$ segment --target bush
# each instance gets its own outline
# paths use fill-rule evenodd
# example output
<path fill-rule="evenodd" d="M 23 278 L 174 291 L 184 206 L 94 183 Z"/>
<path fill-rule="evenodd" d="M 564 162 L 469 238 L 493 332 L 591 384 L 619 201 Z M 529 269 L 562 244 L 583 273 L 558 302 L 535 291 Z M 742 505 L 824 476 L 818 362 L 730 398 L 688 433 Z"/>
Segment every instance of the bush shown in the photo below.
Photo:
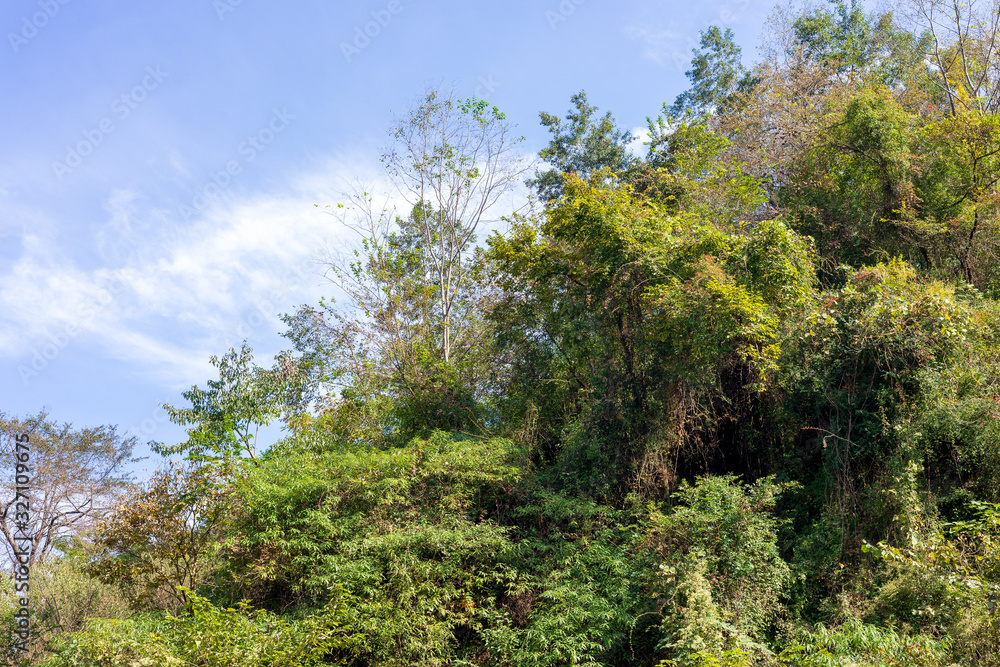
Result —
<path fill-rule="evenodd" d="M 914 535 L 905 548 L 895 547 L 884 542 L 865 546 L 878 557 L 901 569 L 902 574 L 883 588 L 879 601 L 889 606 L 894 617 L 906 616 L 937 622 L 954 642 L 954 654 L 974 665 L 1000 664 L 1000 541 L 1000 504 L 974 503 L 978 514 L 974 519 L 944 525 L 941 529 L 922 535 Z M 914 591 L 915 585 L 924 581 L 922 590 Z"/>
<path fill-rule="evenodd" d="M 189 601 L 182 616 L 156 615 L 140 615 L 128 620 L 94 619 L 86 630 L 68 635 L 60 641 L 58 653 L 44 663 L 44 667 L 277 667 L 307 667 L 331 663 L 351 641 L 344 626 L 347 598 L 337 590 L 322 611 L 298 620 L 288 620 L 265 611 L 253 610 L 247 602 L 241 602 L 234 608 L 221 608 L 188 590 L 183 592 Z"/>
<path fill-rule="evenodd" d="M 939 641 L 923 636 L 907 636 L 852 619 L 838 628 L 830 629 L 820 625 L 811 632 L 803 632 L 799 642 L 785 649 L 779 656 L 779 663 L 796 667 L 882 667 L 886 665 L 905 665 L 915 667 L 945 667 L 950 665 L 948 641 Z"/>
<path fill-rule="evenodd" d="M 499 618 L 483 631 L 492 659 L 485 664 L 519 665 L 648 664 L 656 642 L 649 632 L 655 619 L 654 606 L 642 590 L 650 562 L 647 552 L 637 549 L 637 535 L 632 528 L 624 526 L 627 514 L 582 498 L 573 497 L 538 488 L 522 489 L 522 502 L 515 512 L 518 522 L 514 535 L 520 538 L 506 563 L 519 575 L 516 588 L 503 598 Z"/>
<path fill-rule="evenodd" d="M 237 484 L 238 509 L 230 534 L 227 572 L 219 579 L 261 583 L 251 592 L 260 605 L 277 608 L 320 600 L 330 585 L 341 584 L 359 600 L 346 613 L 351 626 L 366 639 L 356 647 L 358 660 L 384 665 L 443 664 L 453 656 L 480 651 L 484 609 L 490 609 L 517 576 L 504 562 L 513 547 L 507 530 L 496 522 L 505 510 L 505 494 L 521 473 L 509 460 L 515 453 L 508 441 L 456 438 L 439 432 L 427 440 L 414 440 L 408 447 L 384 449 L 362 448 L 318 454 L 298 452 L 291 448 L 269 456 Z"/>

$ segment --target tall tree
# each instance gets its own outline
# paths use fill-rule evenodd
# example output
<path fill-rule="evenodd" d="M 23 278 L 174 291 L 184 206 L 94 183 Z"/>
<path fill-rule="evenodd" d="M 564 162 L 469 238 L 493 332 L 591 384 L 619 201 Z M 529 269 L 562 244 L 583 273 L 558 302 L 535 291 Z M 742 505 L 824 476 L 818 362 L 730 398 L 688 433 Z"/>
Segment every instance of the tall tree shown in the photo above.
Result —
<path fill-rule="evenodd" d="M 258 367 L 253 362 L 252 350 L 244 340 L 240 352 L 232 349 L 221 358 L 212 356 L 209 362 L 219 370 L 219 380 L 208 380 L 206 390 L 196 386 L 182 395 L 190 402 L 190 407 L 163 406 L 173 423 L 188 427 L 188 440 L 171 446 L 156 442 L 152 443 L 154 451 L 166 456 L 179 453 L 187 453 L 190 460 L 205 461 L 244 456 L 256 460 L 257 448 L 257 437 L 260 427 L 268 425 L 299 402 L 298 397 L 304 377 L 298 364 L 286 354 L 280 355 L 273 369 Z"/>
<path fill-rule="evenodd" d="M 391 128 L 391 145 L 381 158 L 403 202 L 402 212 L 388 202 L 378 206 L 369 192 L 356 192 L 332 210 L 340 222 L 360 234 L 362 243 L 346 257 L 327 258 L 328 277 L 347 297 L 344 308 L 322 299 L 318 307 L 304 306 L 286 320 L 290 327 L 288 334 L 310 368 L 314 388 L 319 384 L 340 388 L 340 397 L 326 396 L 326 404 L 352 425 L 343 430 L 378 439 L 388 430 L 409 434 L 436 427 L 452 430 L 474 427 L 476 398 L 481 394 L 489 340 L 478 303 L 489 295 L 474 262 L 476 237 L 504 196 L 510 194 L 526 169 L 516 149 L 520 141 L 500 110 L 478 99 L 460 100 L 432 90 Z M 386 402 L 390 398 L 395 423 L 387 427 L 377 406 Z"/>
<path fill-rule="evenodd" d="M 170 465 L 153 474 L 144 484 L 133 488 L 96 527 L 94 535 L 100 553 L 88 563 L 88 570 L 107 583 L 118 585 L 132 597 L 133 605 L 169 609 L 188 602 L 190 591 L 205 583 L 211 570 L 209 564 L 213 553 L 220 548 L 219 526 L 228 509 L 226 500 L 229 493 L 225 472 L 215 465 L 185 466 Z"/>
<path fill-rule="evenodd" d="M 413 209 L 408 230 L 420 237 L 420 247 L 438 291 L 437 308 L 440 316 L 441 352 L 445 363 L 450 362 L 453 344 L 451 320 L 458 296 L 468 279 L 465 257 L 488 213 L 513 186 L 525 169 L 515 149 L 520 142 L 501 111 L 479 99 L 459 100 L 435 91 L 427 92 L 422 102 L 396 123 L 391 132 L 392 145 L 382 159 L 399 192 Z"/>
<path fill-rule="evenodd" d="M 928 58 L 932 64 L 933 78 L 940 93 L 944 95 L 952 115 L 965 111 L 981 114 L 995 114 L 1000 108 L 1000 5 L 994 0 L 959 2 L 955 0 L 911 0 L 908 9 L 915 30 L 929 35 Z"/>
<path fill-rule="evenodd" d="M 801 305 L 810 294 L 812 270 L 807 243 L 776 221 L 761 222 L 746 232 L 730 232 L 700 218 L 698 208 L 673 217 L 658 203 L 635 193 L 630 185 L 607 187 L 598 173 L 589 184 L 575 177 L 567 180 L 565 193 L 538 225 L 519 224 L 506 236 L 491 236 L 489 255 L 505 293 L 493 313 L 503 343 L 514 357 L 506 403 L 508 424 L 520 424 L 545 458 L 563 468 L 567 483 L 610 496 L 640 488 L 652 494 L 664 493 L 675 481 L 679 461 L 697 459 L 724 439 L 716 425 L 736 417 L 773 361 L 775 326 L 781 313 Z"/>

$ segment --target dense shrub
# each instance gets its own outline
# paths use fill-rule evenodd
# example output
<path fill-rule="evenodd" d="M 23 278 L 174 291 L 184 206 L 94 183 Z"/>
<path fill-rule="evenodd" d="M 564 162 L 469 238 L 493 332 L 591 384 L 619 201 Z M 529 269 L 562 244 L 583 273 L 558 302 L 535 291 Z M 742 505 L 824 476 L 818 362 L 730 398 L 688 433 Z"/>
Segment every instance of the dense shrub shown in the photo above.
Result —
<path fill-rule="evenodd" d="M 101 619 L 92 621 L 87 629 L 62 637 L 57 644 L 58 653 L 43 663 L 46 667 L 273 667 L 312 667 L 316 665 L 337 663 L 336 656 L 342 654 L 351 641 L 344 628 L 345 597 L 338 592 L 333 594 L 329 603 L 319 612 L 294 620 L 251 608 L 248 602 L 241 602 L 234 608 L 221 608 L 190 591 L 185 592 L 189 601 L 182 615 L 140 615 L 124 620 Z"/>

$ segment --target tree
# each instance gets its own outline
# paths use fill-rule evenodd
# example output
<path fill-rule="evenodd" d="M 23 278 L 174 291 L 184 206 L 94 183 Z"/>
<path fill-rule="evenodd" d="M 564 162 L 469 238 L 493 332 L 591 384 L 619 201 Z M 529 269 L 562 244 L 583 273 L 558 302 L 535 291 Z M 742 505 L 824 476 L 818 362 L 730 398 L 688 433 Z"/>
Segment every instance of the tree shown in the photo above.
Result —
<path fill-rule="evenodd" d="M 678 463 L 696 459 L 726 436 L 717 424 L 738 417 L 733 411 L 744 408 L 776 358 L 775 333 L 781 314 L 802 304 L 812 292 L 812 267 L 808 243 L 777 221 L 760 222 L 750 230 L 726 231 L 693 215 L 668 215 L 658 203 L 636 194 L 630 186 L 604 185 L 605 174 L 598 173 L 589 182 L 568 178 L 563 197 L 548 209 L 547 218 L 536 225 L 519 224 L 506 236 L 491 236 L 489 257 L 505 291 L 493 312 L 502 347 L 513 358 L 505 406 L 509 424 L 525 424 L 542 457 L 565 467 L 563 475 L 579 488 L 610 496 L 639 489 L 652 495 L 663 493 L 673 483 Z"/>
<path fill-rule="evenodd" d="M 629 144 L 632 139 L 630 132 L 618 128 L 610 111 L 600 118 L 596 117 L 597 107 L 590 105 L 585 92 L 581 90 L 570 99 L 575 108 L 567 113 L 565 121 L 556 116 L 544 112 L 540 113 L 541 123 L 553 134 L 550 144 L 539 152 L 539 156 L 552 167 L 548 171 L 535 171 L 535 177 L 527 181 L 528 186 L 535 188 L 543 202 L 553 201 L 562 194 L 566 174 L 572 174 L 585 179 L 597 170 L 605 168 L 618 175 L 626 173 L 638 163 L 629 153 Z"/>
<path fill-rule="evenodd" d="M 948 634 L 955 642 L 956 653 L 963 653 L 972 659 L 970 664 L 996 664 L 1000 656 L 1000 510 L 1000 504 L 973 501 L 972 505 L 975 515 L 969 519 L 932 527 L 926 526 L 911 526 L 909 543 L 901 548 L 880 540 L 875 546 L 865 541 L 862 549 L 893 565 L 897 574 L 896 589 L 903 588 L 900 584 L 915 583 L 925 589 L 937 590 L 926 606 L 925 616 L 951 620 Z"/>
<path fill-rule="evenodd" d="M 791 22 L 791 30 L 794 37 L 794 47 L 805 60 L 822 64 L 843 79 L 855 78 L 892 87 L 913 80 L 913 75 L 925 69 L 922 62 L 929 44 L 925 35 L 919 35 L 900 28 L 891 12 L 866 12 L 858 0 L 829 0 L 828 7 L 816 6 L 802 13 Z"/>
<path fill-rule="evenodd" d="M 929 35 L 928 56 L 932 63 L 933 78 L 939 91 L 946 99 L 950 113 L 954 115 L 963 110 L 979 114 L 994 114 L 1000 109 L 1000 60 L 997 56 L 1000 49 L 1000 4 L 993 0 L 960 3 L 956 0 L 912 0 L 909 4 L 909 17 L 916 30 L 924 31 Z"/>
<path fill-rule="evenodd" d="M 798 14 L 780 9 L 772 16 L 763 45 L 764 58 L 748 69 L 743 67 L 732 33 L 715 28 L 705 31 L 688 73 L 692 86 L 650 126 L 652 157 L 657 158 L 670 146 L 672 134 L 688 112 L 699 116 L 714 131 L 730 142 L 719 159 L 740 167 L 741 172 L 757 178 L 769 196 L 767 210 L 761 210 L 757 217 L 770 217 L 788 210 L 785 188 L 811 185 L 801 171 L 809 166 L 813 148 L 838 120 L 828 112 L 843 109 L 851 95 L 863 88 L 871 90 L 885 89 L 899 103 L 923 113 L 932 112 L 934 100 L 923 59 L 927 42 L 924 36 L 901 28 L 891 12 L 871 13 L 846 0 L 811 5 Z"/>
<path fill-rule="evenodd" d="M 905 231 L 909 229 L 918 203 L 914 190 L 915 158 L 913 154 L 913 128 L 916 119 L 883 89 L 865 88 L 837 96 L 828 95 L 822 117 L 827 127 L 812 133 L 812 145 L 796 166 L 796 173 L 780 191 L 782 202 L 797 221 L 800 230 L 813 236 L 828 265 L 848 264 L 860 267 L 878 257 L 903 255 L 918 261 L 920 257 L 919 248 Z"/>
<path fill-rule="evenodd" d="M 219 380 L 209 380 L 207 391 L 196 386 L 182 395 L 192 404 L 190 408 L 180 408 L 169 405 L 163 405 L 173 423 L 193 426 L 187 430 L 189 438 L 186 442 L 168 446 L 157 442 L 151 443 L 155 452 L 167 456 L 186 451 L 193 460 L 203 461 L 244 455 L 256 460 L 257 436 L 260 427 L 268 425 L 297 402 L 303 378 L 298 364 L 287 355 L 280 355 L 273 369 L 268 370 L 253 364 L 252 350 L 244 340 L 240 352 L 232 349 L 221 358 L 212 355 L 210 361 L 219 371 Z"/>
<path fill-rule="evenodd" d="M 692 69 L 685 73 L 693 86 L 677 97 L 673 105 L 668 108 L 664 104 L 664 111 L 668 117 L 675 120 L 684 118 L 689 113 L 700 115 L 723 109 L 735 101 L 737 93 L 748 93 L 755 84 L 754 76 L 743 67 L 741 60 L 742 50 L 736 43 L 732 30 L 728 28 L 723 32 L 716 26 L 711 26 L 701 33 L 700 49 L 693 49 Z"/>
<path fill-rule="evenodd" d="M 226 500 L 228 491 L 222 469 L 212 465 L 182 467 L 172 464 L 154 474 L 150 480 L 121 500 L 95 530 L 95 541 L 104 552 L 89 564 L 89 571 L 105 582 L 119 585 L 140 604 L 162 608 L 189 602 L 188 592 L 205 582 L 211 570 L 209 562 L 220 522 L 227 511 Z"/>
<path fill-rule="evenodd" d="M 685 121 L 670 125 L 669 131 L 663 132 L 662 119 L 658 119 L 659 127 L 650 120 L 650 134 L 652 138 L 643 173 L 635 180 L 645 196 L 660 199 L 672 210 L 715 220 L 724 226 L 745 222 L 758 216 L 767 200 L 765 191 L 758 179 L 744 172 L 744 167 L 729 150 L 733 143 L 722 134 L 713 130 L 708 118 L 688 117 Z"/>
<path fill-rule="evenodd" d="M 288 333 L 310 374 L 311 394 L 350 426 L 335 428 L 373 440 L 442 428 L 447 430 L 482 429 L 476 414 L 495 362 L 489 357 L 489 329 L 482 316 L 491 289 L 476 268 L 474 243 L 490 212 L 510 192 L 525 169 L 516 151 L 519 142 L 502 112 L 480 100 L 456 100 L 431 91 L 391 131 L 392 144 L 381 159 L 407 207 L 401 215 L 390 203 L 378 207 L 369 192 L 357 191 L 331 211 L 363 239 L 348 257 L 327 258 L 328 277 L 347 295 L 347 308 L 338 308 L 333 301 L 321 300 L 318 307 L 303 306 L 296 314 L 285 317 Z M 329 388 L 340 388 L 340 397 L 329 395 Z"/>
<path fill-rule="evenodd" d="M 924 248 L 929 267 L 939 274 L 957 278 L 983 289 L 996 289 L 996 268 L 1000 250 L 1000 227 L 997 216 L 997 208 L 1000 201 L 1000 116 L 975 114 L 963 111 L 958 114 L 927 123 L 922 129 L 916 144 L 925 167 L 915 180 L 916 192 L 920 200 L 920 223 L 914 225 L 914 238 Z"/>
<path fill-rule="evenodd" d="M 479 99 L 455 100 L 432 91 L 391 130 L 392 146 L 382 158 L 400 193 L 413 209 L 408 230 L 418 241 L 426 269 L 438 292 L 436 303 L 439 319 L 437 326 L 441 333 L 441 354 L 445 363 L 450 362 L 453 346 L 461 341 L 452 339 L 452 313 L 469 278 L 465 258 L 487 213 L 513 186 L 525 169 L 515 150 L 521 139 L 515 138 L 503 112 Z"/>
<path fill-rule="evenodd" d="M 71 424 L 50 421 L 44 409 L 32 418 L 19 419 L 0 412 L 0 457 L 7 462 L 15 461 L 16 438 L 21 434 L 28 434 L 30 449 L 29 489 L 30 519 L 25 527 L 15 523 L 16 480 L 14 464 L 5 465 L 0 473 L 0 491 L 3 499 L 0 505 L 0 531 L 5 552 L 12 566 L 16 562 L 16 535 L 32 536 L 29 567 L 58 546 L 60 542 L 89 528 L 112 507 L 118 495 L 131 485 L 131 474 L 124 468 L 138 460 L 131 457 L 137 438 L 120 436 L 113 425 L 74 430 Z"/>

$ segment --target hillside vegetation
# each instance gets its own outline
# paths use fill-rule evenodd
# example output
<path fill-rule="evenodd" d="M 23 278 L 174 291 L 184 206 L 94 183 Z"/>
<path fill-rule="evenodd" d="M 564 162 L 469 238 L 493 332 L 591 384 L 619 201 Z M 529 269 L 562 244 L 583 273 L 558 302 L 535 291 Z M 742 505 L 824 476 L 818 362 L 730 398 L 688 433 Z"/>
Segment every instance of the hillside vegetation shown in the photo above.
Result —
<path fill-rule="evenodd" d="M 746 69 L 730 30 L 708 29 L 691 65 L 691 87 L 652 119 L 641 158 L 628 148 L 633 138 L 578 93 L 567 116 L 541 114 L 553 137 L 536 169 L 518 160 L 518 142 L 502 112 L 486 103 L 431 91 L 393 127 L 384 163 L 407 200 L 403 214 L 381 210 L 364 191 L 329 211 L 364 238 L 354 255 L 327 268 L 342 300 L 306 305 L 285 316 L 290 349 L 270 369 L 255 366 L 248 346 L 212 360 L 220 376 L 184 395 L 190 405 L 169 408 L 190 439 L 157 448 L 185 458 L 125 493 L 94 529 L 67 540 L 35 569 L 35 641 L 28 662 L 52 667 L 322 665 L 678 665 L 1000 665 L 1000 13 L 995 5 L 947 5 L 921 0 L 877 14 L 842 0 L 773 16 L 760 62 Z M 527 178 L 533 202 L 487 236 L 487 211 Z M 286 438 L 257 444 L 256 428 L 280 419 Z"/>

